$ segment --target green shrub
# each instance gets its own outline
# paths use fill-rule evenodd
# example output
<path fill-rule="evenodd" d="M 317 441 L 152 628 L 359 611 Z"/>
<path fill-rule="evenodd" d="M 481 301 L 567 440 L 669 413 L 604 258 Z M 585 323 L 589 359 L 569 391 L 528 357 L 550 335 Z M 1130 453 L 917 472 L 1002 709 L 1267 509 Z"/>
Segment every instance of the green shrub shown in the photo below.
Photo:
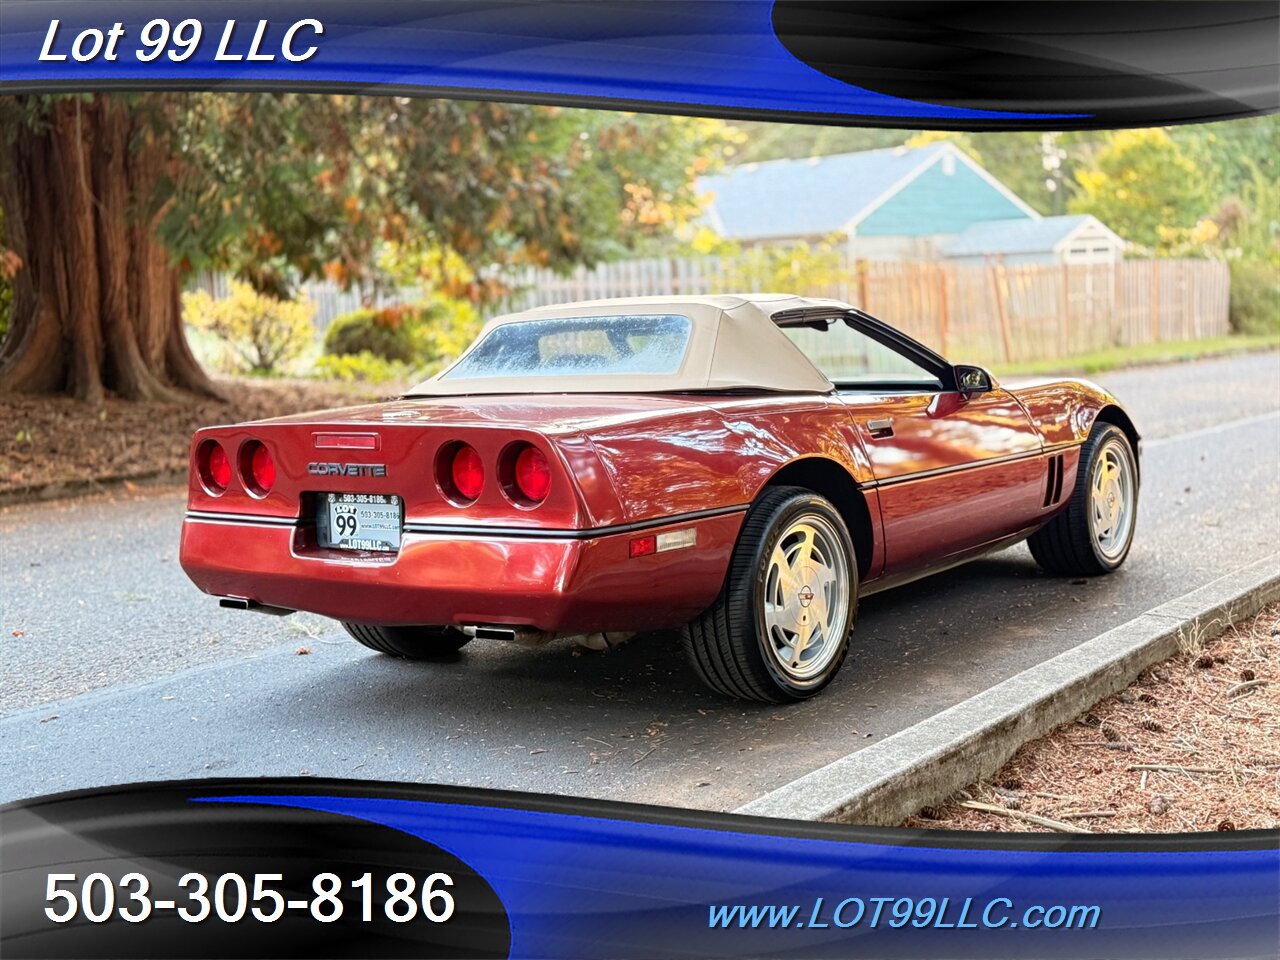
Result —
<path fill-rule="evenodd" d="M 1280 332 L 1280 265 L 1269 259 L 1239 259 L 1231 261 L 1231 280 L 1229 313 L 1231 326 L 1234 331 L 1245 333 L 1269 333 Z"/>
<path fill-rule="evenodd" d="M 394 306 L 377 309 L 361 309 L 335 319 L 325 335 L 323 352 L 332 356 L 350 356 L 369 353 L 387 361 L 426 367 L 456 356 L 469 345 L 479 327 L 479 319 L 473 306 L 465 301 L 441 298 L 426 306 Z"/>
<path fill-rule="evenodd" d="M 290 302 L 257 292 L 247 283 L 231 281 L 231 296 L 219 300 L 202 290 L 182 294 L 184 320 L 197 329 L 213 333 L 228 347 L 236 368 L 255 374 L 271 374 L 286 362 L 297 357 L 312 341 L 314 330 L 311 320 L 315 307 L 300 296 Z"/>
<path fill-rule="evenodd" d="M 317 378 L 353 383 L 379 384 L 391 382 L 408 382 L 419 378 L 408 364 L 397 361 L 389 361 L 369 351 L 362 351 L 356 354 L 324 355 L 318 359 L 314 368 L 314 374 Z"/>
<path fill-rule="evenodd" d="M 347 356 L 369 353 L 388 361 L 410 363 L 417 359 L 419 345 L 416 341 L 415 329 L 419 324 L 413 310 L 403 307 L 390 307 L 379 309 L 363 309 L 335 318 L 325 335 L 324 348 L 326 355 Z"/>

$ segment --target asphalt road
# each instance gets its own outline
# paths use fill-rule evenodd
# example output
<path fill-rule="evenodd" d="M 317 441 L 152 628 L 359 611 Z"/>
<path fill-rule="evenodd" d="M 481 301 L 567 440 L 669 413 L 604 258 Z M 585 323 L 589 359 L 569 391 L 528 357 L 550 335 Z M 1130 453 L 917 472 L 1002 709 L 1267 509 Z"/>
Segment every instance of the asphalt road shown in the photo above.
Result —
<path fill-rule="evenodd" d="M 452 783 L 729 810 L 813 768 L 884 737 L 1161 603 L 1280 548 L 1280 353 L 1113 373 L 1098 378 L 1126 401 L 1146 439 L 1139 527 L 1131 558 L 1119 574 L 1084 583 L 1042 576 L 1023 547 L 864 601 L 852 652 L 838 680 L 817 700 L 787 708 L 741 705 L 704 692 L 686 669 L 674 635 L 651 635 L 609 654 L 588 653 L 563 642 L 538 650 L 475 642 L 449 664 L 409 664 L 380 657 L 358 646 L 329 621 L 306 615 L 280 619 L 221 610 L 186 581 L 175 559 L 183 496 L 171 490 L 8 508 L 0 518 L 0 801 L 94 785 L 151 779 L 211 776 L 305 775 Z"/>

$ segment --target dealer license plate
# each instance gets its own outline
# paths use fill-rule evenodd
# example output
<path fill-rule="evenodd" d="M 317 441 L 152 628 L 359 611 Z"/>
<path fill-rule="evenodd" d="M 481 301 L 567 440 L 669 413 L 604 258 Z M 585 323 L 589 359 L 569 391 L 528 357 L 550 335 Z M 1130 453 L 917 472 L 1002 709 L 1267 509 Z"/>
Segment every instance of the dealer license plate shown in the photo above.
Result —
<path fill-rule="evenodd" d="M 392 495 L 341 493 L 319 494 L 317 525 L 317 539 L 321 547 L 358 551 L 398 551 L 401 541 L 403 505 L 400 497 Z"/>

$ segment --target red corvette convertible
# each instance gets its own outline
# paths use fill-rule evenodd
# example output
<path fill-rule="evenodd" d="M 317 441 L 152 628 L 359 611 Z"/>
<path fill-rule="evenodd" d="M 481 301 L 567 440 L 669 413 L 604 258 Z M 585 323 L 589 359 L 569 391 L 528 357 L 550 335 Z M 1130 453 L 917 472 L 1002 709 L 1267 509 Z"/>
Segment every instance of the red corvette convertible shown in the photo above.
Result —
<path fill-rule="evenodd" d="M 597 301 L 541 308 L 492 320 L 457 362 L 394 402 L 201 430 L 194 438 L 180 561 L 193 582 L 228 606 L 279 613 L 305 610 L 339 619 L 358 642 L 394 657 L 423 658 L 449 654 L 474 638 L 540 643 L 565 634 L 609 644 L 637 631 L 679 627 L 691 666 L 710 687 L 730 696 L 779 702 L 810 697 L 831 681 L 845 657 L 860 596 L 907 582 L 1024 539 L 1044 569 L 1071 577 L 1109 573 L 1125 561 L 1134 534 L 1138 489 L 1138 433 L 1114 398 L 1091 383 L 1059 379 L 997 384 L 983 368 L 955 365 L 883 322 L 843 303 L 776 294 Z"/>

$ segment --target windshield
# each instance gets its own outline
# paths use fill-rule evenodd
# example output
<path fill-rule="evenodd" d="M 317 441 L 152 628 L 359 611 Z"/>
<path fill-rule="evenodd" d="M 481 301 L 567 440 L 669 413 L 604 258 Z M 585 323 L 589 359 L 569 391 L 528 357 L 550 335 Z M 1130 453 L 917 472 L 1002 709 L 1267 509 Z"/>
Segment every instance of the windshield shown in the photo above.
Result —
<path fill-rule="evenodd" d="M 615 316 L 517 321 L 496 326 L 441 379 L 453 380 L 510 377 L 589 376 L 616 374 L 672 375 L 679 371 L 688 348 L 692 326 L 690 319 L 679 315 L 625 315 Z"/>

